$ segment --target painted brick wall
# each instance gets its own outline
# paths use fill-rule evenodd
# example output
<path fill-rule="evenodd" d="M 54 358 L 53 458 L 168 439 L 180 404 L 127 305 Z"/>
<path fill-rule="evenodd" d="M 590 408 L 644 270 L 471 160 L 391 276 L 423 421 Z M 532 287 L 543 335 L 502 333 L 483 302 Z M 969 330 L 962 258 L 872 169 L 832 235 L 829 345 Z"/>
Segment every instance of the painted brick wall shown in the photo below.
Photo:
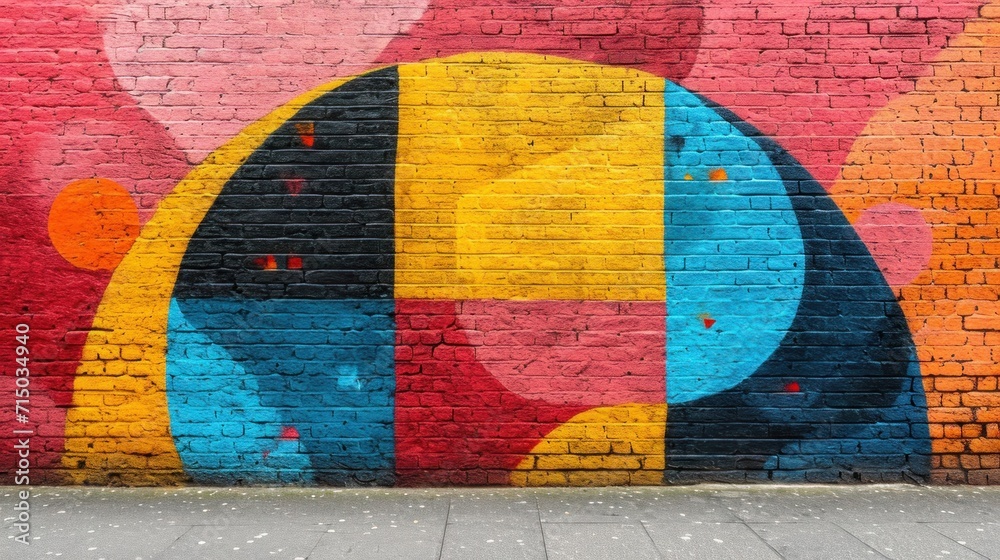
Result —
<path fill-rule="evenodd" d="M 116 1 L 63 3 L 12 0 L 0 16 L 0 197 L 3 269 L 0 314 L 0 467 L 8 480 L 70 484 L 543 485 L 669 484 L 711 480 L 796 482 L 911 481 L 981 484 L 1000 483 L 1000 289 L 999 236 L 1000 5 L 983 0 L 816 1 L 639 0 L 613 3 L 435 0 Z"/>

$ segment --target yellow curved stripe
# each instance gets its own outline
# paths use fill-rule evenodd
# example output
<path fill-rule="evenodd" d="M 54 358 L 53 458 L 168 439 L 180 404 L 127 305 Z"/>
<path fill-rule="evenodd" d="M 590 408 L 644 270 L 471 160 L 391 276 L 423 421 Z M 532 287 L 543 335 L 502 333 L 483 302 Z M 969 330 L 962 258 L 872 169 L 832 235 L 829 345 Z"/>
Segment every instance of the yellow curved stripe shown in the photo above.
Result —
<path fill-rule="evenodd" d="M 552 431 L 522 461 L 511 474 L 511 483 L 516 486 L 593 486 L 616 485 L 661 485 L 665 467 L 665 433 L 667 414 L 667 405 L 650 405 L 628 404 L 618 406 L 595 408 L 579 414 Z"/>
<path fill-rule="evenodd" d="M 186 478 L 171 434 L 166 391 L 166 338 L 169 303 L 187 243 L 229 178 L 269 135 L 306 105 L 351 79 L 347 78 L 331 82 L 299 96 L 254 123 L 207 157 L 203 163 L 191 171 L 165 198 L 128 253 L 116 269 L 102 299 L 85 346 L 74 383 L 73 407 L 67 411 L 65 449 L 62 461 L 72 484 L 120 482 L 131 485 L 179 483 Z"/>
<path fill-rule="evenodd" d="M 530 54 L 477 53 L 400 66 L 399 137 L 396 172 L 396 296 L 402 298 L 460 299 L 527 299 L 665 301 L 663 201 L 664 78 L 634 70 Z"/>

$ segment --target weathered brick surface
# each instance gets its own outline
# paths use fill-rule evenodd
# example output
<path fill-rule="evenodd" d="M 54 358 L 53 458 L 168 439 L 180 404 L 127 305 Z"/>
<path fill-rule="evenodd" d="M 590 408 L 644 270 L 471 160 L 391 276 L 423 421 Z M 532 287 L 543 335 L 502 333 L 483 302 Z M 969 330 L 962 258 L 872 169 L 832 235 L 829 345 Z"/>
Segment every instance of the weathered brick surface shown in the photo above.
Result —
<path fill-rule="evenodd" d="M 678 0 L 623 3 L 431 0 L 225 2 L 134 0 L 61 4 L 13 0 L 0 15 L 0 204 L 4 216 L 0 407 L 0 468 L 13 477 L 18 464 L 12 429 L 32 430 L 31 480 L 63 483 L 460 484 L 582 485 L 671 483 L 695 480 L 892 481 L 912 479 L 977 484 L 1000 482 L 1000 293 L 997 178 L 1000 7 L 984 0 L 907 0 L 888 5 L 849 0 Z M 18 346 L 27 347 L 31 396 L 25 423 L 15 411 Z M 30 325 L 27 341 L 15 339 L 17 324 Z"/>
<path fill-rule="evenodd" d="M 893 204 L 918 209 L 925 238 L 920 265 L 898 283 L 896 291 L 917 343 L 928 399 L 928 417 L 934 445 L 934 480 L 982 484 L 995 480 L 994 434 L 998 399 L 995 343 L 998 307 L 997 262 L 994 244 L 997 217 L 996 164 L 989 154 L 996 140 L 995 121 L 997 55 L 991 38 L 997 30 L 997 7 L 984 6 L 980 18 L 967 23 L 964 30 L 934 62 L 929 75 L 917 80 L 913 91 L 878 111 L 854 145 L 833 192 L 850 219 Z M 899 262 L 909 255 L 889 255 L 889 260 Z"/>

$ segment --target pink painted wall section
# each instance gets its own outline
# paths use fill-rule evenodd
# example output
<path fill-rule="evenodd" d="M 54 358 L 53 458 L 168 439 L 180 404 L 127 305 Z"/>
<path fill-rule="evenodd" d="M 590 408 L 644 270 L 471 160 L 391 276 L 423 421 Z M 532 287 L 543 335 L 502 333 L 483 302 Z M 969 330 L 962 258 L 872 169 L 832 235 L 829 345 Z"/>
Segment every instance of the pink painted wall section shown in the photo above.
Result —
<path fill-rule="evenodd" d="M 35 458 L 40 469 L 58 463 L 63 443 L 63 421 L 72 397 L 73 376 L 98 302 L 111 274 L 108 270 L 87 270 L 73 266 L 57 253 L 50 240 L 47 226 L 51 204 L 60 191 L 74 180 L 92 177 L 110 178 L 131 193 L 143 219 L 149 218 L 160 200 L 189 169 L 184 156 L 164 127 L 136 104 L 136 100 L 122 89 L 105 56 L 100 28 L 88 6 L 17 1 L 6 4 L 0 19 L 0 78 L 4 84 L 0 90 L 0 212 L 5 218 L 0 226 L 3 286 L 0 291 L 0 325 L 6 333 L 28 318 L 37 335 L 31 348 L 36 381 L 32 395 L 32 418 L 39 430 Z M 5 375 L 0 378 L 0 392 L 13 395 L 15 378 Z M 0 343 L 0 352 L 9 356 L 15 341 L 5 336 Z M 0 423 L 12 423 L 13 407 L 2 407 Z M 4 464 L 12 464 L 12 450 L 6 445 L 0 452 Z"/>
<path fill-rule="evenodd" d="M 928 267 L 933 247 L 933 235 L 931 227 L 918 209 L 900 203 L 885 203 L 867 209 L 854 223 L 855 228 L 871 252 L 890 285 L 901 286 L 908 284 Z"/>
<path fill-rule="evenodd" d="M 554 404 L 597 406 L 611 406 L 630 403 L 664 403 L 666 340 L 664 329 L 665 304 L 658 302 L 612 302 L 504 301 L 464 301 L 455 320 L 460 331 L 476 348 L 476 359 L 490 374 L 508 389 L 521 396 Z"/>
<path fill-rule="evenodd" d="M 731 110 L 780 142 L 824 185 L 831 186 L 854 141 L 872 115 L 891 99 L 913 89 L 915 80 L 928 72 L 929 65 L 947 44 L 949 38 L 962 32 L 965 20 L 976 16 L 983 2 L 915 0 L 886 3 L 851 1 L 833 3 L 817 0 L 763 0 L 740 4 L 728 0 L 706 0 L 703 4 L 704 20 L 697 60 L 682 85 L 703 94 Z"/>
<path fill-rule="evenodd" d="M 643 0 L 609 4 L 592 0 L 576 1 L 558 0 L 546 3 L 518 0 L 507 2 L 488 1 L 484 3 L 459 0 L 431 0 L 424 15 L 408 32 L 391 42 L 378 59 L 382 62 L 407 62 L 477 51 L 529 52 L 609 64 L 633 66 L 655 74 L 677 80 L 688 74 L 695 60 L 701 37 L 703 10 L 699 2 L 692 0 Z"/>
<path fill-rule="evenodd" d="M 371 68 L 386 46 L 422 16 L 427 0 L 346 0 L 335 2 L 320 0 L 288 0 L 228 3 L 205 0 L 182 2 L 155 0 L 125 0 L 121 4 L 104 6 L 97 12 L 101 18 L 107 57 L 123 88 L 135 97 L 137 103 L 162 123 L 193 162 L 201 161 L 206 154 L 247 125 L 298 94 L 337 77 L 357 74 Z"/>

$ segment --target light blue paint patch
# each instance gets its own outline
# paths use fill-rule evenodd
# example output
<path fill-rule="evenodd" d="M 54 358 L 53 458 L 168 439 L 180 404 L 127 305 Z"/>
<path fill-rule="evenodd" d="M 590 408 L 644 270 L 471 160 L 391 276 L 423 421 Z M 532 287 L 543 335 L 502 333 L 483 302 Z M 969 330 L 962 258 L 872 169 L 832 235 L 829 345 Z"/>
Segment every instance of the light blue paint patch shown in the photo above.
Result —
<path fill-rule="evenodd" d="M 339 365 L 336 369 L 338 377 L 337 378 L 337 385 L 339 389 L 352 390 L 359 390 L 362 388 L 362 384 L 359 378 L 359 372 L 357 367 L 352 365 Z"/>
<path fill-rule="evenodd" d="M 297 450 L 307 458 L 313 482 L 332 485 L 391 484 L 395 474 L 394 438 L 395 344 L 394 300 L 301 300 L 280 298 L 267 300 L 209 298 L 176 300 L 176 307 L 185 321 L 179 326 L 201 336 L 188 339 L 187 346 L 208 343 L 210 350 L 186 349 L 195 361 L 202 356 L 230 361 L 229 370 L 219 366 L 229 382 L 249 389 L 257 396 L 256 404 L 270 411 L 279 431 L 284 426 L 294 427 L 299 435 L 296 441 L 284 440 L 273 445 L 267 462 L 281 460 L 284 449 Z M 245 471 L 240 463 L 222 465 L 236 472 Z M 178 398 L 194 388 L 181 384 Z"/>
<path fill-rule="evenodd" d="M 731 388 L 755 372 L 778 347 L 795 317 L 804 284 L 805 258 L 800 229 L 784 183 L 765 151 L 687 90 L 667 81 L 665 92 L 665 258 L 667 297 L 667 401 L 671 404 L 684 403 Z M 725 169 L 727 180 L 709 181 L 711 171 Z M 705 319 L 715 320 L 708 328 Z"/>
<path fill-rule="evenodd" d="M 282 418 L 277 409 L 261 404 L 259 384 L 224 348 L 216 344 L 187 320 L 176 300 L 171 300 L 168 321 L 166 367 L 167 400 L 172 434 L 186 472 L 198 483 L 234 482 L 240 480 L 249 483 L 313 482 L 309 459 L 296 442 L 277 441 L 282 429 Z"/>

